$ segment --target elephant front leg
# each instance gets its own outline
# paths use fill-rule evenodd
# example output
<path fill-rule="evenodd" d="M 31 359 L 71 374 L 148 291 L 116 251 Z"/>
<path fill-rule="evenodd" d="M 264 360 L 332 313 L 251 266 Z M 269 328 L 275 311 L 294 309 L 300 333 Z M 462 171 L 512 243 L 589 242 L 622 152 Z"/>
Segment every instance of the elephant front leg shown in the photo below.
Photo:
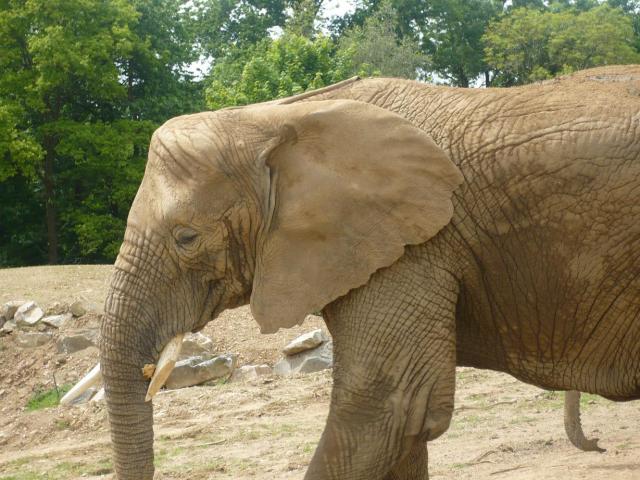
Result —
<path fill-rule="evenodd" d="M 455 306 L 457 294 L 457 282 L 443 271 L 426 279 L 414 280 L 419 284 L 408 290 L 406 273 L 400 283 L 390 281 L 393 271 L 384 271 L 375 275 L 367 286 L 352 292 L 341 301 L 333 304 L 324 313 L 334 340 L 334 387 L 328 420 L 319 445 L 306 475 L 305 480 L 424 480 L 428 478 L 426 441 L 438 437 L 448 428 L 453 409 L 455 370 Z"/>
<path fill-rule="evenodd" d="M 389 474 L 383 480 L 428 480 L 428 455 L 426 441 L 420 438 L 416 438 L 413 446 L 403 460 L 397 463 Z"/>

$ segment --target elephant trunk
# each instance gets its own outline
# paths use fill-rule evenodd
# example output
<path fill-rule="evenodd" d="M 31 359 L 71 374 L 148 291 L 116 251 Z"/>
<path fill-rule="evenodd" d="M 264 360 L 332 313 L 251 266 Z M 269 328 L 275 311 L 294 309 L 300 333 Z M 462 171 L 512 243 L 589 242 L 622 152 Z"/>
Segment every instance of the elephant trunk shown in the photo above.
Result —
<path fill-rule="evenodd" d="M 120 270 L 116 270 L 105 306 L 105 314 L 101 323 L 100 359 L 110 424 L 116 478 L 120 480 L 151 480 L 154 474 L 153 455 L 153 414 L 152 403 L 145 401 L 148 383 L 142 373 L 142 366 L 153 361 L 153 350 L 156 339 L 151 324 L 140 299 L 135 299 L 135 292 L 139 290 L 139 283 L 129 275 Z"/>
<path fill-rule="evenodd" d="M 106 403 L 108 407 L 115 470 L 118 480 L 152 480 L 154 471 L 153 458 L 153 411 L 151 402 L 145 402 L 147 382 L 143 380 L 139 369 L 118 360 L 107 360 L 103 354 L 101 360 L 101 366 L 104 378 Z"/>

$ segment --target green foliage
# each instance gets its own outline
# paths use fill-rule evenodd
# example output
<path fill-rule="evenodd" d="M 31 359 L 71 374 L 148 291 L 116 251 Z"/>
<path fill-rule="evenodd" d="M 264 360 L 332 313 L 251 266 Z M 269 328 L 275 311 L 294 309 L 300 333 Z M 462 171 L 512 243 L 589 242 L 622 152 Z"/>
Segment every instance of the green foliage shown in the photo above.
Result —
<path fill-rule="evenodd" d="M 144 121 L 118 120 L 110 123 L 98 122 L 90 124 L 80 124 L 68 121 L 55 124 L 56 134 L 62 139 L 56 147 L 56 153 L 64 168 L 58 176 L 60 204 L 66 208 L 61 208 L 60 217 L 63 227 L 61 235 L 63 257 L 68 258 L 82 258 L 88 263 L 115 258 L 121 242 L 128 210 L 142 177 L 149 138 L 156 126 L 154 122 Z"/>
<path fill-rule="evenodd" d="M 69 384 L 58 388 L 59 389 L 54 388 L 49 390 L 39 391 L 35 392 L 33 396 L 28 400 L 26 407 L 28 411 L 34 411 L 46 408 L 54 407 L 58 405 L 61 398 L 71 389 L 73 385 Z"/>
<path fill-rule="evenodd" d="M 331 38 L 315 32 L 312 28 L 318 5 L 311 0 L 301 4 L 282 36 L 276 39 L 267 38 L 245 49 L 235 48 L 214 65 L 205 94 L 209 108 L 216 109 L 236 105 L 244 105 L 284 97 L 331 84 L 357 74 L 365 76 L 376 75 L 398 76 L 415 79 L 418 75 L 417 68 L 425 66 L 426 56 L 420 53 L 417 43 L 409 38 L 398 40 L 395 33 L 396 13 L 390 3 L 386 4 L 360 27 L 356 26 L 347 32 L 338 45 Z"/>
<path fill-rule="evenodd" d="M 322 1 L 323 0 L 298 0 L 300 1 L 294 4 L 291 15 L 287 20 L 285 24 L 285 28 L 288 33 L 292 33 L 301 36 L 309 38 L 313 38 L 317 33 L 316 24 Z"/>
<path fill-rule="evenodd" d="M 502 12 L 503 4 L 501 0 L 406 0 L 364 0 L 358 7 L 354 13 L 334 23 L 333 27 L 336 35 L 343 35 L 348 29 L 362 25 L 389 1 L 398 13 L 395 31 L 401 41 L 408 39 L 418 44 L 422 53 L 430 56 L 429 70 L 456 86 L 469 86 L 470 82 L 487 68 L 483 60 L 483 49 L 481 38 L 486 26 L 490 20 Z"/>
<path fill-rule="evenodd" d="M 34 177 L 36 172 L 34 166 L 38 164 L 43 158 L 43 152 L 42 148 L 35 140 L 32 133 L 28 130 L 19 129 L 19 118 L 25 114 L 16 109 L 20 108 L 16 105 L 11 106 L 0 103 L 0 182 L 14 175 L 20 173 L 28 177 Z"/>
<path fill-rule="evenodd" d="M 347 72 L 346 67 L 341 58 L 335 56 L 335 45 L 329 37 L 319 35 L 313 40 L 294 33 L 286 33 L 277 40 L 265 39 L 246 51 L 235 51 L 216 64 L 212 71 L 210 84 L 205 92 L 208 108 L 215 109 L 235 105 L 244 105 L 284 97 L 327 85 L 346 78 Z"/>
<path fill-rule="evenodd" d="M 439 76 L 449 80 L 452 85 L 468 87 L 475 78 L 488 69 L 483 57 L 483 46 L 481 40 L 483 34 L 488 23 L 502 11 L 502 3 L 491 0 L 435 0 L 429 3 L 429 21 L 422 27 L 421 32 L 425 39 L 424 50 L 432 56 L 432 68 Z"/>
<path fill-rule="evenodd" d="M 352 75 L 371 76 L 377 75 L 413 79 L 419 78 L 419 69 L 426 72 L 428 56 L 421 53 L 419 43 L 408 35 L 399 40 L 396 34 L 397 18 L 397 13 L 390 1 L 385 0 L 371 17 L 366 18 L 362 26 L 356 25 L 344 33 L 340 40 L 340 52 L 346 63 L 350 61 L 349 73 Z"/>
<path fill-rule="evenodd" d="M 0 2 L 0 217 L 0 266 L 63 261 L 105 262 L 113 260 L 122 237 L 127 213 L 143 171 L 147 147 L 152 130 L 168 117 L 205 108 L 201 89 L 185 69 L 198 56 L 193 49 L 193 34 L 188 14 L 177 0 L 32 0 L 28 1 L 6 0 Z"/>
<path fill-rule="evenodd" d="M 235 50 L 243 50 L 249 48 L 265 39 L 273 27 L 284 26 L 286 19 L 286 8 L 291 2 L 284 0 L 194 0 L 190 10 L 194 19 L 193 26 L 197 41 L 204 54 L 219 60 Z"/>
<path fill-rule="evenodd" d="M 512 11 L 490 25 L 484 37 L 486 61 L 490 66 L 499 72 L 496 83 L 504 85 L 521 84 L 552 77 L 556 75 L 599 65 L 632 63 L 640 61 L 638 54 L 634 47 L 634 33 L 631 19 L 620 10 L 604 4 L 584 11 L 574 8 L 544 11 L 521 8 Z"/>

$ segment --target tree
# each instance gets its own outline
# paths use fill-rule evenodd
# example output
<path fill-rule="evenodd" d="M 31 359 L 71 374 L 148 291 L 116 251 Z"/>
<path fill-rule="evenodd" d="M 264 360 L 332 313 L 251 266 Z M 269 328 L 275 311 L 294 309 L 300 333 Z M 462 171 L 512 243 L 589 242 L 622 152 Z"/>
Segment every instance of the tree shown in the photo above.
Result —
<path fill-rule="evenodd" d="M 340 41 L 340 53 L 345 59 L 349 59 L 351 66 L 349 70 L 351 74 L 365 76 L 377 75 L 415 79 L 419 76 L 419 71 L 426 71 L 428 57 L 420 52 L 420 47 L 417 41 L 408 36 L 398 40 L 396 33 L 397 13 L 390 1 L 384 1 L 380 7 L 372 16 L 365 19 L 363 26 L 356 26 L 345 32 Z"/>
<path fill-rule="evenodd" d="M 486 63 L 499 72 L 497 83 L 504 85 L 521 84 L 552 77 L 556 75 L 599 65 L 633 63 L 640 61 L 634 46 L 635 39 L 631 19 L 620 10 L 605 4 L 583 11 L 574 8 L 545 12 L 523 8 L 515 9 L 498 20 L 491 23 L 484 37 Z"/>
<path fill-rule="evenodd" d="M 19 196 L 20 202 L 0 203 L 3 224 L 0 228 L 0 250 L 11 250 L 12 254 L 0 259 L 3 264 L 112 260 L 121 240 L 128 208 L 142 174 L 150 134 L 158 122 L 176 114 L 199 108 L 200 91 L 185 72 L 185 65 L 194 58 L 178 0 L 29 0 L 1 0 L 0 5 L 0 174 L 1 190 Z M 5 225 L 4 217 L 13 219 L 14 223 Z M 38 212 L 43 220 L 35 220 Z"/>
<path fill-rule="evenodd" d="M 190 12 L 182 7 L 183 0 L 127 0 L 137 11 L 137 20 L 129 25 L 134 37 L 128 58 L 121 62 L 120 68 L 126 78 L 124 82 L 127 90 L 127 96 L 123 106 L 125 110 L 120 112 L 120 116 L 136 120 L 143 119 L 162 122 L 172 115 L 201 110 L 204 106 L 202 85 L 194 81 L 193 76 L 187 71 L 187 67 L 198 59 L 198 53 L 193 44 L 195 40 L 194 27 Z"/>
<path fill-rule="evenodd" d="M 0 72 L 0 93 L 3 103 L 19 115 L 13 120 L 22 132 L 30 132 L 29 141 L 40 146 L 42 154 L 30 157 L 31 162 L 24 171 L 36 172 L 42 184 L 42 200 L 45 206 L 48 237 L 48 257 L 50 264 L 58 261 L 57 205 L 55 192 L 56 148 L 60 140 L 59 128 L 63 120 L 81 122 L 89 115 L 101 115 L 100 105 L 110 104 L 125 93 L 120 83 L 116 61 L 127 56 L 131 48 L 132 35 L 128 25 L 136 19 L 135 10 L 123 3 L 59 1 L 61 0 L 22 2 L 10 0 L 3 2 L 0 12 Z M 4 159 L 6 163 L 15 165 L 20 163 L 10 155 Z"/>
<path fill-rule="evenodd" d="M 34 138 L 32 133 L 28 130 L 21 130 L 19 127 L 20 118 L 24 117 L 24 113 L 17 104 L 6 104 L 0 103 L 0 182 L 1 182 L 21 172 L 29 176 L 35 176 L 34 166 L 43 158 L 43 151 L 41 147 Z"/>
<path fill-rule="evenodd" d="M 333 83 L 343 79 L 348 75 L 347 67 L 340 58 L 335 56 L 336 47 L 330 38 L 319 35 L 313 40 L 296 34 L 286 32 L 283 36 L 276 40 L 266 39 L 245 51 L 236 51 L 226 57 L 215 65 L 211 73 L 210 84 L 205 93 L 208 107 L 214 109 L 235 105 L 244 105 L 292 95 Z"/>
<path fill-rule="evenodd" d="M 640 0 L 608 0 L 607 3 L 611 7 L 620 9 L 631 19 L 634 32 L 634 47 L 640 54 Z"/>
<path fill-rule="evenodd" d="M 196 38 L 203 55 L 219 60 L 235 51 L 249 48 L 268 37 L 270 30 L 276 26 L 283 27 L 287 18 L 286 10 L 290 3 L 286 0 L 193 0 L 190 12 L 194 19 L 193 26 Z"/>
<path fill-rule="evenodd" d="M 300 0 L 293 6 L 291 14 L 287 19 L 285 23 L 285 28 L 287 32 L 309 38 L 314 38 L 317 33 L 316 23 L 322 5 L 322 0 Z"/>
<path fill-rule="evenodd" d="M 503 10 L 503 3 L 490 0 L 435 0 L 430 3 L 428 13 L 429 21 L 425 23 L 421 30 L 424 40 L 424 50 L 431 55 L 432 63 L 432 70 L 455 86 L 468 87 L 473 80 L 481 74 L 485 73 L 485 85 L 490 83 L 488 67 L 484 61 L 483 54 L 482 36 L 490 20 L 497 16 Z"/>
<path fill-rule="evenodd" d="M 419 44 L 421 52 L 430 57 L 430 70 L 440 77 L 457 86 L 468 86 L 474 79 L 487 70 L 487 65 L 483 62 L 481 37 L 489 21 L 503 11 L 504 1 L 498 0 L 391 0 L 392 5 L 398 13 L 395 31 L 400 40 L 408 39 Z M 341 35 L 350 28 L 364 25 L 365 21 L 379 10 L 384 0 L 366 0 L 357 6 L 355 13 L 333 23 L 334 35 Z"/>

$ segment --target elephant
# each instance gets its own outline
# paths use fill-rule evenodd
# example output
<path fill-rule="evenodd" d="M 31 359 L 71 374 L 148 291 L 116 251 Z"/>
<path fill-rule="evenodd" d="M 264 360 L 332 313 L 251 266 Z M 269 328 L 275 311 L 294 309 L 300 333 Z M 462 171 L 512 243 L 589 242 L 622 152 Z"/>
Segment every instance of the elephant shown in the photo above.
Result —
<path fill-rule="evenodd" d="M 176 341 L 186 332 L 200 330 L 224 310 L 248 304 L 263 334 L 298 324 L 311 312 L 321 312 L 334 342 L 333 386 L 327 422 L 304 478 L 308 480 L 423 480 L 428 478 L 428 443 L 446 432 L 453 414 L 456 365 L 497 370 L 546 389 L 591 392 L 619 402 L 640 397 L 640 66 L 598 68 L 541 84 L 503 89 L 461 89 L 390 78 L 353 79 L 312 92 L 272 102 L 181 116 L 168 121 L 153 133 L 144 176 L 129 213 L 123 242 L 117 257 L 101 322 L 100 353 L 117 479 L 152 479 L 154 475 L 152 398 L 175 361 Z"/>

